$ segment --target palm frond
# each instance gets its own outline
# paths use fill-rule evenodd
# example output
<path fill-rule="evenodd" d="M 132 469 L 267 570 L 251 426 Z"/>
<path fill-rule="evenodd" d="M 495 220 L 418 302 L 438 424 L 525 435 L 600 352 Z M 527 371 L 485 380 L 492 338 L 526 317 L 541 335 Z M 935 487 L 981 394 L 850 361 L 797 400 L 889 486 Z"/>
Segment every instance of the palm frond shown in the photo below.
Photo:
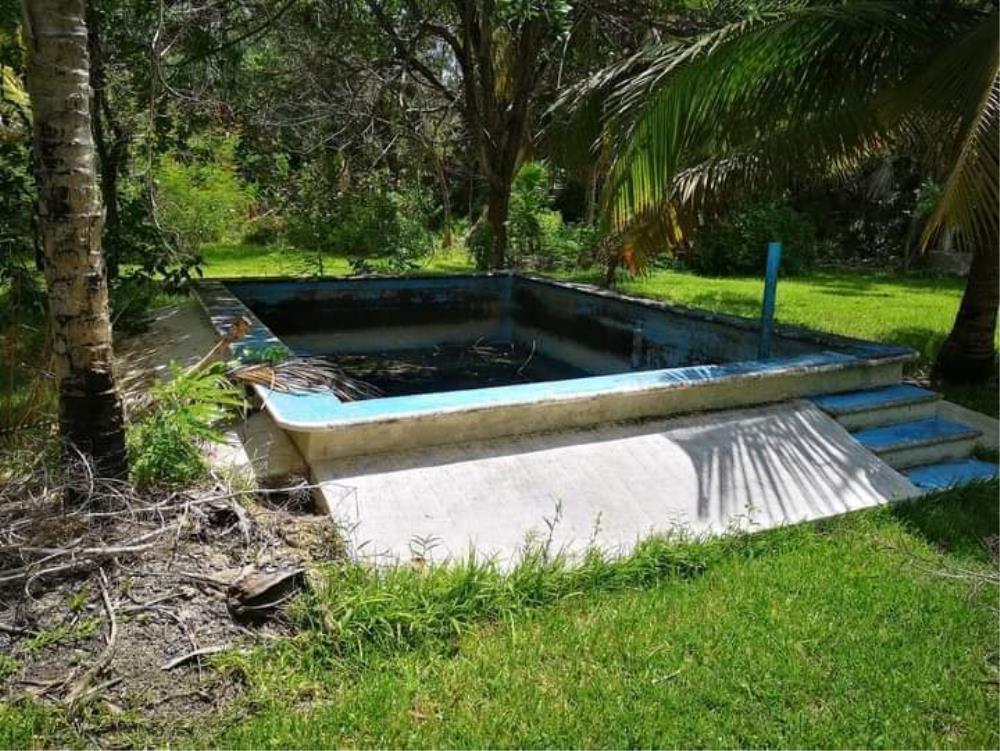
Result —
<path fill-rule="evenodd" d="M 1000 72 L 998 68 L 998 14 L 994 12 L 962 38 L 920 75 L 917 83 L 922 91 L 924 104 L 919 111 L 922 116 L 904 121 L 930 152 L 943 152 L 945 163 L 950 167 L 941 196 L 924 230 L 923 243 L 927 244 L 935 234 L 946 226 L 954 229 L 956 242 L 965 247 L 996 247 L 998 242 L 1000 158 Z M 937 126 L 933 131 L 927 127 L 928 121 Z"/>
<path fill-rule="evenodd" d="M 869 108 L 862 106 L 822 118 L 803 118 L 803 122 L 766 132 L 746 143 L 689 163 L 678 172 L 672 183 L 671 200 L 708 215 L 722 211 L 730 206 L 792 187 L 846 177 L 887 151 L 893 143 L 891 136 L 884 131 Z"/>
<path fill-rule="evenodd" d="M 341 400 L 350 401 L 378 396 L 380 392 L 373 386 L 350 376 L 328 361 L 314 358 L 291 358 L 277 363 L 258 363 L 240 364 L 228 370 L 226 376 L 231 382 L 262 386 L 281 393 L 331 392 Z"/>
<path fill-rule="evenodd" d="M 620 87 L 609 106 L 608 126 L 621 134 L 621 142 L 603 206 L 612 226 L 620 228 L 649 215 L 661 201 L 699 202 L 723 190 L 746 191 L 780 183 L 812 169 L 836 173 L 851 166 L 890 142 L 894 135 L 871 112 L 871 103 L 927 56 L 943 48 L 968 24 L 965 17 L 946 4 L 858 2 L 831 4 L 799 3 L 727 26 L 679 49 L 676 44 L 664 47 L 647 71 Z"/>
<path fill-rule="evenodd" d="M 946 226 L 954 227 L 956 240 L 966 247 L 996 247 L 998 240 L 998 203 L 1000 196 L 998 189 L 998 164 L 1000 160 L 998 118 L 1000 107 L 1000 75 L 995 75 L 985 94 L 979 116 L 968 131 L 956 163 L 946 182 L 940 199 L 926 226 L 923 239 L 925 245 L 936 232 Z"/>
<path fill-rule="evenodd" d="M 25 108 L 29 106 L 29 100 L 28 95 L 23 83 L 17 75 L 13 68 L 0 63 L 0 100 L 4 100 L 12 103 L 20 107 Z"/>

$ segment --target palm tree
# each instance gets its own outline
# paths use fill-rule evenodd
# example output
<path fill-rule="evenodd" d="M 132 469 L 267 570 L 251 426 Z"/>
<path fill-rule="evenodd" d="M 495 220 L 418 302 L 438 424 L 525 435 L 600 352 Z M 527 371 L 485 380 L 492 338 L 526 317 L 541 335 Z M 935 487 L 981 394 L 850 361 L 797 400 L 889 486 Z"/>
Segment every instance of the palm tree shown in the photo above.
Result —
<path fill-rule="evenodd" d="M 939 355 L 935 368 L 942 377 L 976 380 L 994 373 L 998 293 L 998 113 L 1000 109 L 997 4 L 947 1 L 802 0 L 730 22 L 697 38 L 659 44 L 593 78 L 583 93 L 604 95 L 605 138 L 615 142 L 616 154 L 604 198 L 605 218 L 618 233 L 635 237 L 637 229 L 677 225 L 696 211 L 707 216 L 736 200 L 816 179 L 850 175 L 867 161 L 898 151 L 913 154 L 944 187 L 923 235 L 925 245 L 947 227 L 959 244 L 973 252 L 973 266 L 954 326 Z"/>
<path fill-rule="evenodd" d="M 89 72 L 84 0 L 24 0 L 22 5 L 24 38 L 27 50 L 27 87 L 31 102 L 37 170 L 39 227 L 43 247 L 59 404 L 60 431 L 69 444 L 94 460 L 95 469 L 104 476 L 122 476 L 126 467 L 122 405 L 113 374 L 109 309 L 101 242 L 103 218 L 95 170 L 95 155 L 91 129 Z"/>

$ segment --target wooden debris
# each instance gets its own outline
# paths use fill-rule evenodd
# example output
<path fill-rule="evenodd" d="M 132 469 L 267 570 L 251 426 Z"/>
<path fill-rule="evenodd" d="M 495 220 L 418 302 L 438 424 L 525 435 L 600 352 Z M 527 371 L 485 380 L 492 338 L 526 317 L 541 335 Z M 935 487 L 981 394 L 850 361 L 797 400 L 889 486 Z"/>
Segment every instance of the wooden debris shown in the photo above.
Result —
<path fill-rule="evenodd" d="M 222 652 L 230 648 L 230 644 L 221 644 L 200 648 L 184 654 L 165 663 L 161 667 L 162 670 L 167 671 L 171 670 L 191 660 L 205 656 Z"/>
<path fill-rule="evenodd" d="M 227 594 L 227 605 L 232 616 L 238 620 L 264 620 L 305 586 L 305 570 L 301 568 L 267 572 L 257 571 L 239 578 L 230 585 Z"/>

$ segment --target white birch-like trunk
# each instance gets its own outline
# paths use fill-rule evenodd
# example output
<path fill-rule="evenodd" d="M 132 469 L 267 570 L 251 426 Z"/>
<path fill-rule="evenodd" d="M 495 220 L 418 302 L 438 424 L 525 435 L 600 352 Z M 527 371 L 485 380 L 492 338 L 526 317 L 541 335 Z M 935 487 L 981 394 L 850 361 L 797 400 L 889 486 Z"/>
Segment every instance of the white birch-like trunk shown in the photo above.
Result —
<path fill-rule="evenodd" d="M 126 469 L 122 403 L 114 381 L 108 294 L 102 254 L 103 215 L 95 167 L 95 152 L 91 128 L 89 66 L 85 0 L 22 0 L 24 38 L 27 51 L 27 86 L 32 106 L 39 200 L 39 227 L 42 241 L 59 400 L 60 427 L 63 438 L 92 459 L 102 476 L 122 476 Z"/>

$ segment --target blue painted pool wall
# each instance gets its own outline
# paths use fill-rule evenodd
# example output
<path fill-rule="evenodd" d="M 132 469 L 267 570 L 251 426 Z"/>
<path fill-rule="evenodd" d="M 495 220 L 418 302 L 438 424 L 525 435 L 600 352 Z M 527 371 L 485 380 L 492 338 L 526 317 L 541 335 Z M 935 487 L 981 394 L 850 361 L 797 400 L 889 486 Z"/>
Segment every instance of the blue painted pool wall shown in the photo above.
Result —
<path fill-rule="evenodd" d="M 302 354 L 349 354 L 431 347 L 443 344 L 472 342 L 478 339 L 510 341 L 512 337 L 508 303 L 511 278 L 506 275 L 418 278 L 383 278 L 282 282 L 237 282 L 227 285 L 285 342 Z"/>
<path fill-rule="evenodd" d="M 574 344 L 592 351 L 593 359 L 597 361 L 602 353 L 612 353 L 620 360 L 624 369 L 638 370 L 680 367 L 698 364 L 719 364 L 756 359 L 760 330 L 754 325 L 734 325 L 733 319 L 707 315 L 694 315 L 693 311 L 653 305 L 616 295 L 589 295 L 572 288 L 551 285 L 541 280 L 517 278 L 513 289 L 515 333 L 527 338 L 540 332 L 543 336 L 553 331 Z M 810 353 L 825 348 L 818 342 L 779 337 L 775 339 L 774 356 L 788 357 Z"/>

